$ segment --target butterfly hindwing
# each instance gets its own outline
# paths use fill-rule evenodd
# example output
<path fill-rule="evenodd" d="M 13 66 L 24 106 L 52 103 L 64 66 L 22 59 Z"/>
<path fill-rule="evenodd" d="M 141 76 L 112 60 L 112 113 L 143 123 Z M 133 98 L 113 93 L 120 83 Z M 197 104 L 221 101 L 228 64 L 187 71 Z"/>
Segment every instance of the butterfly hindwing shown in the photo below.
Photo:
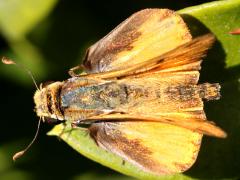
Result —
<path fill-rule="evenodd" d="M 200 147 L 202 135 L 187 129 L 162 123 L 154 122 L 128 122 L 106 122 L 93 124 L 90 128 L 90 134 L 99 146 L 122 157 L 125 160 L 137 166 L 145 171 L 151 172 L 155 174 L 169 174 L 178 173 L 187 170 L 195 161 Z"/>

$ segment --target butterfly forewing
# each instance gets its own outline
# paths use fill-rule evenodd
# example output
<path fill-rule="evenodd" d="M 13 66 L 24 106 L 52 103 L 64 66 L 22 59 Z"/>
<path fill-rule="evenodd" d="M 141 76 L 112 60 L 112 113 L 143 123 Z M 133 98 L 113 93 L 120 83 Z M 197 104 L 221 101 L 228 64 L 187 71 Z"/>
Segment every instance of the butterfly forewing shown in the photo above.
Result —
<path fill-rule="evenodd" d="M 191 37 L 187 27 L 180 16 L 173 11 L 166 9 L 145 9 L 134 14 L 123 22 L 107 35 L 95 44 L 89 48 L 86 57 L 84 61 L 84 65 L 88 73 L 101 72 L 120 69 L 138 64 L 158 56 L 175 48 L 180 45 L 190 41 Z"/>

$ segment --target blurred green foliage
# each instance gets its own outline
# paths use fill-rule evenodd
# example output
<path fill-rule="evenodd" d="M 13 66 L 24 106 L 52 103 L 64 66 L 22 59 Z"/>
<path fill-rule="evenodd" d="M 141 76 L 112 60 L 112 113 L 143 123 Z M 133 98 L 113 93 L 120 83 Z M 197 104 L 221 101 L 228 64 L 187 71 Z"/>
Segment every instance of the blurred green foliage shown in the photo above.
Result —
<path fill-rule="evenodd" d="M 86 48 L 103 36 L 131 14 L 141 9 L 152 7 L 157 8 L 166 8 L 177 10 L 202 3 L 207 1 L 179 1 L 175 0 L 163 1 L 144 0 L 140 1 L 129 0 L 116 2 L 100 1 L 59 1 L 53 0 L 43 1 L 37 0 L 33 1 L 29 0 L 22 1 L 14 0 L 0 0 L 0 55 L 7 56 L 23 64 L 33 72 L 38 82 L 53 80 L 63 80 L 68 78 L 67 71 L 70 67 L 79 64 Z M 204 138 L 201 150 L 196 163 L 190 170 L 176 178 L 239 178 L 240 172 L 239 140 L 240 136 L 240 110 L 239 106 L 240 98 L 239 92 L 240 37 L 228 35 L 229 31 L 240 26 L 240 0 L 229 0 L 227 1 L 219 1 L 217 5 L 209 4 L 188 8 L 180 11 L 194 35 L 203 34 L 210 31 L 214 33 L 219 41 L 215 45 L 204 62 L 200 81 L 220 82 L 222 86 L 222 97 L 220 101 L 206 103 L 205 109 L 209 119 L 213 120 L 227 131 L 228 137 L 225 141 L 208 137 Z M 82 156 L 57 138 L 46 136 L 46 132 L 52 129 L 50 125 L 43 125 L 38 140 L 27 155 L 13 164 L 11 157 L 13 153 L 21 149 L 30 141 L 34 134 L 38 119 L 33 111 L 32 95 L 35 90 L 30 78 L 20 70 L 15 67 L 0 65 L 1 118 L 0 155 L 0 179 L 77 179 L 131 179 L 98 164 Z"/>

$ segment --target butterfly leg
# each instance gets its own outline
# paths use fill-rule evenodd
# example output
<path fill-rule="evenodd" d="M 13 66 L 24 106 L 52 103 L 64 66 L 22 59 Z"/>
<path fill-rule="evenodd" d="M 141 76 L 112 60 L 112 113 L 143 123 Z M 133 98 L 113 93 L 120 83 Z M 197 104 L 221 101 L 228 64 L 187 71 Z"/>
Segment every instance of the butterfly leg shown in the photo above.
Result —
<path fill-rule="evenodd" d="M 73 121 L 71 124 L 71 125 L 73 129 L 76 128 L 80 128 L 78 127 L 84 128 L 88 128 L 91 124 L 92 123 L 88 123 L 81 121 L 83 120 L 75 120 L 77 121 Z"/>
<path fill-rule="evenodd" d="M 78 128 L 78 125 L 74 122 L 72 123 L 71 124 L 72 129 Z"/>
<path fill-rule="evenodd" d="M 83 72 L 78 73 L 80 72 L 77 73 L 76 71 L 83 71 L 85 69 L 83 65 L 78 65 L 80 66 L 76 66 L 70 69 L 69 68 L 68 74 L 72 77 L 77 77 L 81 75 L 82 73 Z"/>

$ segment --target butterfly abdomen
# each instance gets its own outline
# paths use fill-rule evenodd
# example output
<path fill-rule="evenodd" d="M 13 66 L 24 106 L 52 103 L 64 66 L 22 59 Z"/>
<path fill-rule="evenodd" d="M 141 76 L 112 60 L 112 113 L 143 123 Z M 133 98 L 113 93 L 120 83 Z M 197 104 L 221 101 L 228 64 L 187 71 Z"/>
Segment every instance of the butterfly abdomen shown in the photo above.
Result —
<path fill-rule="evenodd" d="M 196 98 L 200 98 L 208 100 L 216 100 L 220 98 L 220 85 L 217 83 L 213 84 L 207 83 L 203 83 L 205 84 L 195 85 L 183 85 L 171 86 L 166 89 L 165 93 L 172 99 L 176 99 L 184 101 L 185 100 L 190 100 Z"/>
<path fill-rule="evenodd" d="M 220 90 L 221 86 L 217 83 L 212 84 L 208 83 L 206 83 L 198 85 L 199 90 L 199 94 L 201 98 L 208 100 L 216 100 L 220 99 L 221 95 L 220 94 Z"/>

